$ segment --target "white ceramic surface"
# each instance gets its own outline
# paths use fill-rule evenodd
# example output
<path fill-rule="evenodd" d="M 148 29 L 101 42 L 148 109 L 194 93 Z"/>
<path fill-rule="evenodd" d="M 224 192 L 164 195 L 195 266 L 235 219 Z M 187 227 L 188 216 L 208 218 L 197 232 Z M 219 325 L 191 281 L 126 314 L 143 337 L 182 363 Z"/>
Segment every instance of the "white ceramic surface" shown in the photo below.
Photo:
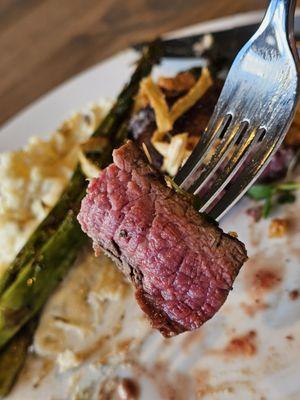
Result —
<path fill-rule="evenodd" d="M 225 229 L 238 232 L 240 237 L 247 245 L 249 251 L 250 259 L 239 276 L 226 304 L 219 313 L 196 334 L 185 334 L 170 340 L 167 344 L 158 333 L 153 333 L 144 345 L 139 357 L 142 364 L 154 369 L 158 359 L 165 362 L 167 366 L 164 370 L 159 372 L 161 378 L 149 378 L 149 374 L 140 376 L 141 400 L 164 399 L 191 399 L 292 400 L 300 399 L 300 300 L 290 301 L 289 292 L 300 287 L 300 216 L 300 203 L 292 205 L 278 211 L 278 215 L 290 218 L 293 222 L 293 232 L 282 239 L 267 239 L 268 220 L 255 225 L 251 223 L 250 218 L 246 216 L 245 211 L 249 204 L 245 199 L 221 222 Z M 73 110 L 79 109 L 91 101 L 104 97 L 113 98 L 130 75 L 133 63 L 137 55 L 133 50 L 127 50 L 79 75 L 47 94 L 20 113 L 0 129 L 0 151 L 20 148 L 31 135 L 46 136 Z M 10 400 L 66 399 L 67 375 L 58 376 L 55 372 L 44 379 L 39 388 L 33 388 L 31 379 L 23 377 L 9 398 Z M 277 287 L 264 293 L 263 300 L 269 307 L 250 315 L 255 306 L 255 300 L 251 291 L 251 280 L 255 278 L 255 271 L 260 268 L 274 272 L 280 281 Z M 207 32 L 229 28 L 257 21 L 261 18 L 261 13 L 250 13 L 207 23 L 182 30 L 169 36 L 183 35 L 198 32 Z M 253 341 L 245 344 L 249 347 L 234 355 L 225 352 L 232 338 L 245 335 L 250 331 L 255 331 Z M 172 73 L 187 65 L 187 61 L 174 60 L 163 63 L 161 69 L 166 73 Z M 90 368 L 86 368 L 87 381 L 97 372 Z M 126 371 L 122 370 L 119 374 L 126 375 Z M 188 395 L 188 386 L 193 387 Z"/>

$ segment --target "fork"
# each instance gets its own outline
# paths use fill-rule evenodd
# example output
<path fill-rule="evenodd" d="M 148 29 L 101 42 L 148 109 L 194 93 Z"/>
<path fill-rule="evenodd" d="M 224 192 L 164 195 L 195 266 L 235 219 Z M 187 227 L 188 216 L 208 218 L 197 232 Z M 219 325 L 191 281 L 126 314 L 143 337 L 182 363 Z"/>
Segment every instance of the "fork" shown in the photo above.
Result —
<path fill-rule="evenodd" d="M 259 176 L 267 165 L 271 157 L 281 144 L 293 119 L 299 95 L 299 62 L 293 30 L 296 0 L 271 0 L 260 27 L 240 51 L 234 61 L 229 73 L 209 124 L 189 158 L 174 178 L 175 183 L 190 193 L 197 194 L 204 191 L 200 199 L 199 212 L 205 212 L 217 221 L 238 201 Z"/>

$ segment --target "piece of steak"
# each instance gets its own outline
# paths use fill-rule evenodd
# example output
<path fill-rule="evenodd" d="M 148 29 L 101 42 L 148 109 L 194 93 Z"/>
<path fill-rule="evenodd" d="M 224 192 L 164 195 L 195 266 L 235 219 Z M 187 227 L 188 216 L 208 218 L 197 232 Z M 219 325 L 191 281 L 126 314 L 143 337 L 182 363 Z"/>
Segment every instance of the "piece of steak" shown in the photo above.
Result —
<path fill-rule="evenodd" d="M 102 171 L 98 177 L 90 182 L 87 195 L 83 200 L 78 218 L 83 230 L 92 238 L 96 255 L 102 249 L 111 256 L 126 276 L 132 281 L 136 288 L 136 298 L 140 306 L 150 319 L 153 327 L 159 329 L 163 335 L 169 337 L 188 330 L 196 329 L 213 316 L 223 304 L 243 263 L 247 258 L 245 246 L 236 239 L 224 233 L 215 223 L 196 211 L 186 197 L 175 192 L 166 185 L 163 177 L 146 162 L 143 152 L 131 141 L 113 152 L 114 163 Z"/>

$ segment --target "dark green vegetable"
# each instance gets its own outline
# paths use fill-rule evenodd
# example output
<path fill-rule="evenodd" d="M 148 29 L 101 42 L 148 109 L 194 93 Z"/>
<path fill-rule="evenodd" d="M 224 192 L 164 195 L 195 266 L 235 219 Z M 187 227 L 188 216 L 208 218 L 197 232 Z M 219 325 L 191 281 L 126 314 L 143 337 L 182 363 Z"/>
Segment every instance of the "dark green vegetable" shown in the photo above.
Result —
<path fill-rule="evenodd" d="M 65 217 L 68 210 L 76 208 L 74 206 L 78 207 L 78 199 L 82 194 L 83 190 L 86 186 L 86 178 L 82 173 L 80 167 L 77 167 L 73 175 L 67 188 L 62 195 L 58 202 L 48 215 L 35 230 L 27 242 L 18 254 L 15 259 L 0 279 L 0 296 L 14 280 L 18 273 L 29 260 L 37 256 L 38 251 L 56 230 Z"/>
<path fill-rule="evenodd" d="M 31 319 L 36 316 L 58 284 L 64 277 L 76 258 L 78 253 L 87 241 L 86 235 L 83 234 L 77 221 L 76 217 L 82 199 L 86 191 L 87 181 L 78 165 L 68 186 L 59 201 L 44 221 L 40 224 L 4 275 L 0 280 L 0 348 L 2 347 L 0 355 L 0 365 L 8 365 L 15 362 L 14 357 L 25 358 L 28 344 L 22 334 Z M 91 155 L 91 159 L 101 167 L 108 165 L 111 160 L 112 149 L 119 146 L 127 136 L 127 123 L 141 79 L 150 73 L 153 65 L 158 62 L 161 55 L 161 48 L 160 41 L 156 40 L 144 52 L 130 81 L 121 92 L 111 110 L 93 135 L 108 139 L 100 153 Z M 0 367 L 0 393 L 5 394 L 11 387 L 22 364 L 19 368 L 8 368 L 4 370 Z M 21 339 L 24 346 L 19 345 Z M 12 353 L 9 349 L 16 349 Z"/>
<path fill-rule="evenodd" d="M 8 394 L 12 387 L 14 383 L 24 364 L 26 358 L 28 346 L 32 343 L 34 332 L 37 325 L 37 319 L 31 321 L 22 328 L 18 333 L 5 347 L 0 353 L 0 398 L 4 397 Z"/>
<path fill-rule="evenodd" d="M 280 195 L 279 195 L 277 200 L 279 204 L 283 204 L 294 203 L 296 199 L 296 195 L 290 192 L 285 192 Z"/>
<path fill-rule="evenodd" d="M 161 42 L 157 39 L 148 48 L 144 49 L 143 55 L 134 72 L 129 83 L 124 88 L 119 95 L 115 104 L 92 136 L 98 137 L 98 136 L 110 138 L 108 142 L 104 147 L 102 154 L 92 157 L 100 167 L 107 165 L 111 160 L 111 153 L 113 148 L 118 146 L 124 138 L 124 124 L 131 111 L 134 100 L 134 97 L 138 90 L 141 79 L 150 73 L 153 65 L 159 61 L 161 54 Z M 87 184 L 86 179 L 81 171 L 80 167 L 77 167 L 69 184 L 58 202 L 41 224 L 36 229 L 8 269 L 0 279 L 0 296 L 14 279 L 18 273 L 31 258 L 36 256 L 39 250 L 58 227 L 65 217 L 66 213 L 71 209 L 76 213 L 79 203 L 84 195 Z"/>
<path fill-rule="evenodd" d="M 263 201 L 263 217 L 266 218 L 268 217 L 273 207 L 277 204 L 281 204 L 294 202 L 296 198 L 292 191 L 300 189 L 300 182 L 283 183 L 260 184 L 257 184 L 251 187 L 248 192 L 248 196 L 257 201 Z"/>
<path fill-rule="evenodd" d="M 0 299 L 0 348 L 16 334 L 21 327 L 39 311 L 58 284 L 64 277 L 69 268 L 74 262 L 79 251 L 87 241 L 86 235 L 82 232 L 79 224 L 73 211 L 69 211 L 67 216 L 57 230 L 45 244 L 42 248 L 38 259 L 30 260 L 22 269 L 14 281 L 2 295 Z"/>

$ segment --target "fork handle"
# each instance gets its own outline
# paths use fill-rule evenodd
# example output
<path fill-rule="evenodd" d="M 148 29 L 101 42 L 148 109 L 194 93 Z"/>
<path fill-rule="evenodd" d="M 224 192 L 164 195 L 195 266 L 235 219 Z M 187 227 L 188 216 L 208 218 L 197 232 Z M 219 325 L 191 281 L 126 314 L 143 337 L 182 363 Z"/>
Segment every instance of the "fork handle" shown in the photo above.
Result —
<path fill-rule="evenodd" d="M 294 22 L 295 12 L 297 0 L 270 0 L 270 2 L 260 27 L 258 31 L 262 32 L 272 25 L 273 28 L 273 32 L 281 33 L 283 35 L 287 38 L 294 56 L 297 60 L 299 59 L 297 50 L 295 37 L 294 32 Z"/>
<path fill-rule="evenodd" d="M 281 26 L 286 32 L 289 37 L 294 34 L 294 18 L 297 0 L 271 0 L 267 10 L 266 14 L 263 21 L 268 23 L 273 22 L 277 28 Z"/>

